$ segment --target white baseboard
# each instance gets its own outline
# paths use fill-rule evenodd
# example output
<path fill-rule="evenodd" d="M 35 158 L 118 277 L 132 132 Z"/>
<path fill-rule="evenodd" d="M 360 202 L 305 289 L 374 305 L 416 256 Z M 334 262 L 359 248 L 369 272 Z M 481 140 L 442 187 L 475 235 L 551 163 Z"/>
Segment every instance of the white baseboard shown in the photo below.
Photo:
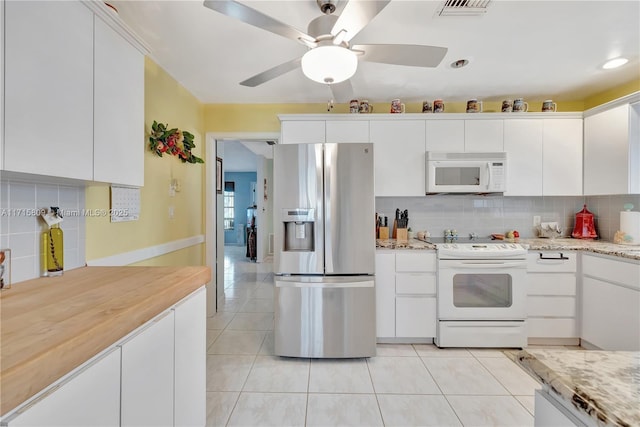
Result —
<path fill-rule="evenodd" d="M 198 235 L 187 238 L 176 240 L 158 245 L 152 246 L 97 259 L 87 261 L 87 266 L 124 266 L 156 257 L 202 243 L 206 240 L 204 235 Z"/>

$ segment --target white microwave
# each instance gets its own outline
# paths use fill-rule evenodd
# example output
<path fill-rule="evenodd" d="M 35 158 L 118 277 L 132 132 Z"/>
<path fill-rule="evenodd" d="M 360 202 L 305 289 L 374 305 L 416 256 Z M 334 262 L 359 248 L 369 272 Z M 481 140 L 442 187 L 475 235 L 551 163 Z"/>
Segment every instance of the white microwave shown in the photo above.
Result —
<path fill-rule="evenodd" d="M 506 153 L 502 152 L 494 153 L 456 153 L 426 152 L 426 194 L 441 193 L 490 193 L 497 192 L 501 193 L 506 191 Z"/>

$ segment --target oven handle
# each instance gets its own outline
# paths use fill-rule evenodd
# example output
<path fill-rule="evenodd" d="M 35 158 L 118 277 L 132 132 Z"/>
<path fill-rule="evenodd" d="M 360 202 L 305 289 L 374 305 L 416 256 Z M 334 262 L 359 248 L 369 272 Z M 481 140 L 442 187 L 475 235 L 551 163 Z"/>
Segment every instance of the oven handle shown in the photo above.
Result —
<path fill-rule="evenodd" d="M 486 262 L 462 261 L 455 264 L 444 266 L 443 267 L 451 269 L 459 268 L 462 269 L 504 269 L 517 267 L 525 268 L 527 263 L 519 262 L 498 261 L 490 262 Z"/>

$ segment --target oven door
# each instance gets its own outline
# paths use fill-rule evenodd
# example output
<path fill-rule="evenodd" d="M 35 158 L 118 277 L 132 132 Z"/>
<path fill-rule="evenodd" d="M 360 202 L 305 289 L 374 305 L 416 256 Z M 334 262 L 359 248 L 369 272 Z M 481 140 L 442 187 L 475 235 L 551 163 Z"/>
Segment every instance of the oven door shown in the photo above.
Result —
<path fill-rule="evenodd" d="M 526 260 L 439 260 L 438 298 L 438 320 L 526 320 Z"/>

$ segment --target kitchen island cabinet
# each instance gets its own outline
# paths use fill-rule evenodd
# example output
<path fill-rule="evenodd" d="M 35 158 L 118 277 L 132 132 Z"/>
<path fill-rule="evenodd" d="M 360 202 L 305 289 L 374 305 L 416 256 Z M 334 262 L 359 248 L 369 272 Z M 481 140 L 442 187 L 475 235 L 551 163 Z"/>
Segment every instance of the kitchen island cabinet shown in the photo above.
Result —
<path fill-rule="evenodd" d="M 197 370 L 202 379 L 206 376 L 205 351 L 187 358 L 180 352 L 204 348 L 206 340 L 206 293 L 203 285 L 211 278 L 208 267 L 86 267 L 66 272 L 63 277 L 37 279 L 19 283 L 0 295 L 2 325 L 0 345 L 1 422 L 10 424 L 36 408 L 41 396 L 53 397 L 71 377 L 85 375 L 83 368 L 111 350 L 122 351 L 122 367 L 118 356 L 117 402 L 122 402 L 123 423 L 127 424 L 128 389 L 140 390 L 151 384 L 140 377 L 154 370 L 169 388 L 159 386 L 155 391 L 171 397 L 167 408 L 158 409 L 153 404 L 153 415 L 148 413 L 142 418 L 130 418 L 135 420 L 150 419 L 157 413 L 165 415 L 170 410 L 171 423 L 188 424 L 180 418 L 178 392 L 197 397 L 189 410 L 195 411 L 186 420 L 196 418 L 196 424 L 203 425 L 205 421 L 205 392 L 202 381 L 193 382 L 193 388 L 185 392 L 184 383 L 174 377 L 183 375 L 185 367 L 175 365 L 174 361 L 191 364 L 188 369 Z M 189 322 L 190 335 L 182 335 L 184 316 L 193 316 Z M 156 360 L 171 360 L 171 366 L 165 362 L 162 369 L 157 369 Z"/>

